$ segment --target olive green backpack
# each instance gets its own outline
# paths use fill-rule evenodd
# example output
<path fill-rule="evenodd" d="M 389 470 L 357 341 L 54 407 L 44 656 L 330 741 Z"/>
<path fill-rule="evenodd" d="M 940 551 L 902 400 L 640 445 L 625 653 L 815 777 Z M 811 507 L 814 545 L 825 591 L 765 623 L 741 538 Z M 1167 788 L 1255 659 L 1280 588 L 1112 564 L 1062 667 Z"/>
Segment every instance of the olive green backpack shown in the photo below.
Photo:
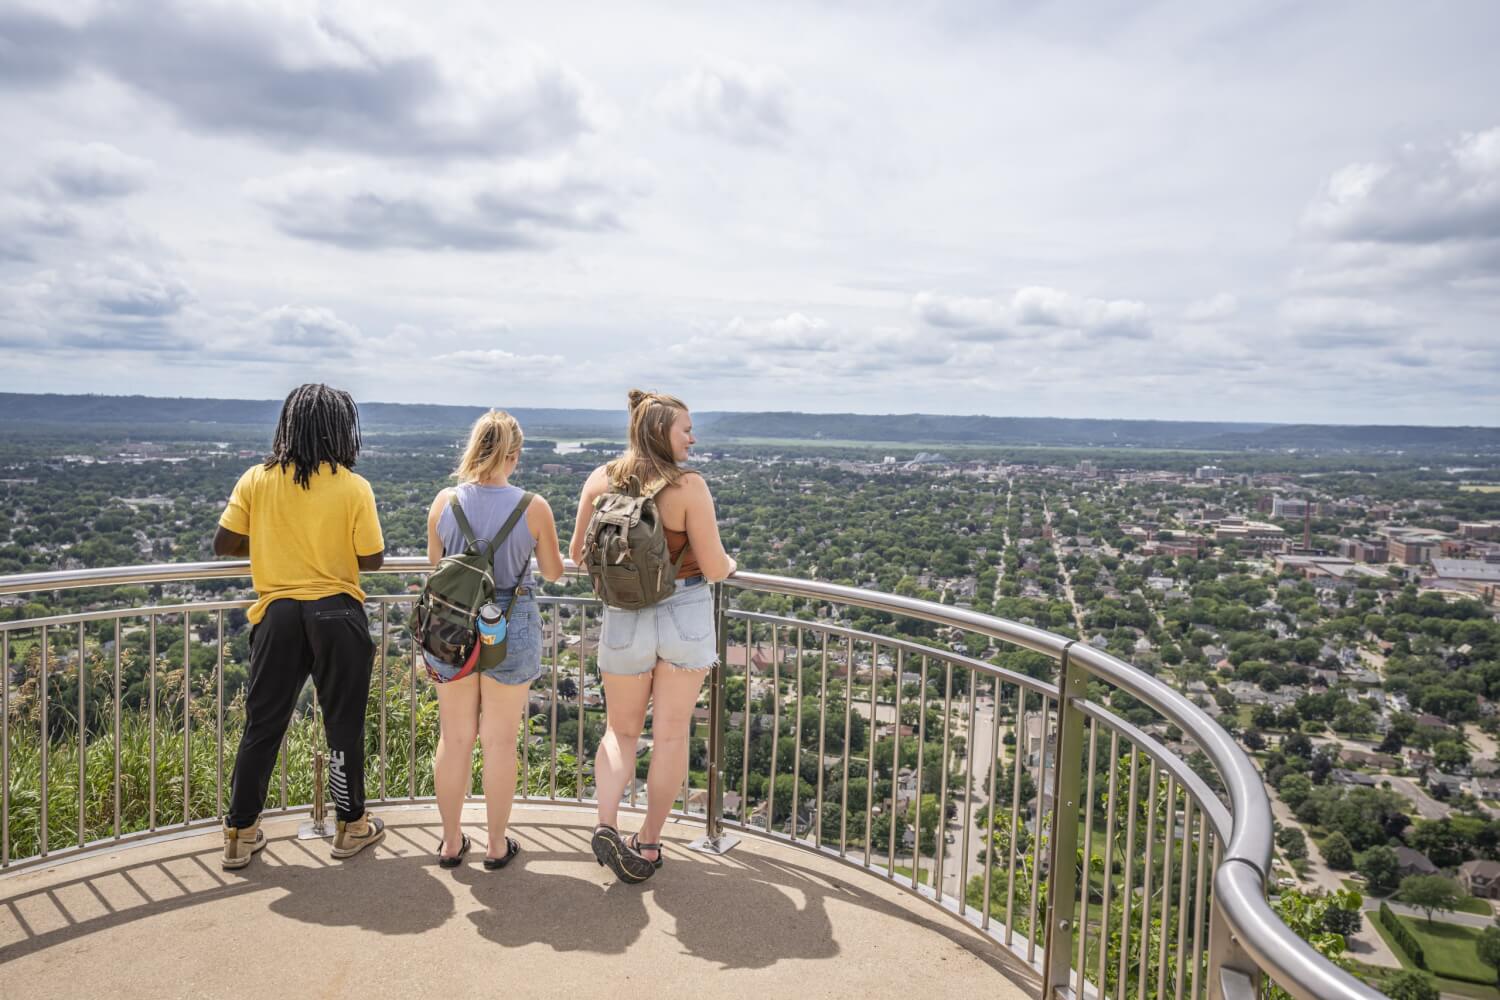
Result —
<path fill-rule="evenodd" d="M 450 495 L 449 504 L 467 545 L 462 552 L 445 555 L 425 581 L 413 613 L 411 631 L 420 648 L 442 662 L 464 668 L 454 679 L 464 676 L 475 667 L 470 658 L 478 641 L 476 618 L 480 607 L 494 599 L 496 594 L 493 573 L 494 553 L 523 518 L 534 495 L 526 491 L 495 536 L 490 539 L 477 539 L 455 493 Z M 487 647 L 494 662 L 484 664 L 490 666 L 503 660 L 503 646 L 499 649 Z M 513 599 L 503 613 L 508 622 L 515 603 Z"/>
<path fill-rule="evenodd" d="M 625 610 L 637 610 L 654 605 L 672 594 L 678 570 L 688 551 L 686 545 L 675 563 L 671 558 L 655 497 L 667 483 L 656 484 L 652 490 L 643 491 L 639 477 L 631 476 L 624 490 L 611 490 L 594 499 L 594 510 L 586 530 L 583 560 L 595 593 L 606 605 Z"/>

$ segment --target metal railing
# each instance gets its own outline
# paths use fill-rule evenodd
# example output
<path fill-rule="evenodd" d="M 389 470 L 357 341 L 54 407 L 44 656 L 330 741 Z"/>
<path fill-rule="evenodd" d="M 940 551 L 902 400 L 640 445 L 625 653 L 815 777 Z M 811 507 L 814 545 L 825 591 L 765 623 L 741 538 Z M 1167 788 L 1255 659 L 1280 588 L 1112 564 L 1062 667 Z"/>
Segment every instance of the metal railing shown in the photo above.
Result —
<path fill-rule="evenodd" d="M 691 753 L 702 782 L 685 781 L 675 816 L 705 823 L 704 848 L 728 850 L 738 832 L 766 836 L 839 858 L 959 914 L 1007 948 L 1051 997 L 1205 997 L 1241 1000 L 1262 995 L 1270 981 L 1303 1000 L 1381 996 L 1313 950 L 1278 919 L 1265 899 L 1273 832 L 1269 800 L 1252 762 L 1206 714 L 1157 679 L 1091 646 L 1040 629 L 946 605 L 832 584 L 742 572 L 715 590 L 720 666 L 709 675 L 705 723 Z M 224 748 L 234 737 L 235 703 L 225 704 L 226 675 L 244 668 L 225 620 L 249 600 L 184 601 L 43 616 L 0 624 L 0 871 L 17 870 L 131 840 L 222 823 L 227 789 Z M 547 803 L 591 803 L 587 760 L 600 713 L 588 688 L 602 610 L 590 596 L 542 596 L 545 656 L 520 744 L 518 798 Z M 412 593 L 369 595 L 377 643 L 367 776 L 371 804 L 429 801 L 436 704 L 402 624 Z M 248 576 L 246 562 L 213 562 L 0 576 L 0 596 L 89 587 L 172 585 Z M 267 810 L 272 815 L 312 807 L 313 832 L 323 820 L 321 745 L 312 706 L 293 723 Z M 1055 661 L 1056 683 L 995 666 L 960 651 L 962 636 L 978 636 Z M 1170 724 L 1201 751 L 1211 768 L 1205 777 L 1151 732 Z M 1112 712 L 1104 699 L 1125 691 L 1160 717 L 1144 730 Z M 393 558 L 380 574 L 424 574 L 426 559 Z M 773 613 L 732 605 L 747 592 L 785 604 Z M 181 624 L 181 649 L 160 654 L 158 632 Z M 896 632 L 896 621 L 933 632 L 924 643 Z M 638 782 L 631 782 L 622 806 L 637 808 Z M 857 613 L 874 620 L 864 629 L 847 620 Z"/>

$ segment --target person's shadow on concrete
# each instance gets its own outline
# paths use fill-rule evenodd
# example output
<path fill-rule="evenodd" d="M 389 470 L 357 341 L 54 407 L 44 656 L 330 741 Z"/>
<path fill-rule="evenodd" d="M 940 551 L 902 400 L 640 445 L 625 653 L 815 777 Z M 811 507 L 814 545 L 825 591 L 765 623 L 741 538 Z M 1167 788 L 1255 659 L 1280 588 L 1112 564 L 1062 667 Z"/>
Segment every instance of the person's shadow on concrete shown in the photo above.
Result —
<path fill-rule="evenodd" d="M 826 898 L 841 891 L 815 879 L 797 877 L 757 857 L 732 867 L 704 864 L 684 864 L 679 854 L 675 867 L 670 861 L 647 885 L 653 890 L 652 902 L 674 918 L 677 940 L 689 954 L 728 969 L 765 968 L 785 959 L 827 960 L 840 952 L 825 905 Z"/>
<path fill-rule="evenodd" d="M 322 864 L 309 867 L 301 863 L 263 867 L 252 876 L 262 889 L 282 889 L 286 894 L 269 903 L 270 912 L 301 922 L 331 927 L 354 927 L 390 935 L 419 934 L 442 926 L 450 920 L 456 908 L 452 890 L 437 880 L 431 858 L 418 855 L 394 855 L 375 847 L 347 861 L 326 861 L 326 845 L 307 851 Z M 307 849 L 294 840 L 277 840 L 272 848 L 288 855 Z"/>
<path fill-rule="evenodd" d="M 483 938 L 506 947 L 520 947 L 534 943 L 547 945 L 557 952 L 625 953 L 640 937 L 649 920 L 640 886 L 620 883 L 598 884 L 586 867 L 594 864 L 592 857 L 576 864 L 576 873 L 550 873 L 527 867 L 527 861 L 554 860 L 558 855 L 543 851 L 524 853 L 503 871 L 489 872 L 476 865 L 455 870 L 455 880 L 467 886 L 483 909 L 466 915 Z"/>

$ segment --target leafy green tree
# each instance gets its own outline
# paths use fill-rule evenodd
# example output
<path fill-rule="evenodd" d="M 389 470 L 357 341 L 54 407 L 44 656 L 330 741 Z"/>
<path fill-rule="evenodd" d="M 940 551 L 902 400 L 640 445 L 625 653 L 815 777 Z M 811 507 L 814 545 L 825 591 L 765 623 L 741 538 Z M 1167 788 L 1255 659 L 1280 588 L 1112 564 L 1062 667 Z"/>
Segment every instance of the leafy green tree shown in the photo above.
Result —
<path fill-rule="evenodd" d="M 1370 848 L 1356 857 L 1356 870 L 1364 875 L 1371 890 L 1378 893 L 1385 893 L 1397 887 L 1399 876 L 1399 860 L 1392 848 L 1382 845 Z"/>
<path fill-rule="evenodd" d="M 1395 898 L 1406 904 L 1423 910 L 1427 916 L 1427 920 L 1430 925 L 1434 911 L 1450 912 L 1455 911 L 1461 897 L 1461 889 L 1454 880 L 1441 876 L 1412 875 L 1402 879 Z"/>
<path fill-rule="evenodd" d="M 1487 964 L 1496 967 L 1497 975 L 1497 981 L 1500 981 L 1500 926 L 1493 925 L 1485 929 L 1476 944 L 1476 948 L 1479 958 Z"/>
<path fill-rule="evenodd" d="M 1312 782 L 1306 775 L 1294 772 L 1288 774 L 1283 778 L 1278 790 L 1281 797 L 1288 807 L 1295 811 L 1312 793 Z"/>
<path fill-rule="evenodd" d="M 1287 858 L 1295 861 L 1307 858 L 1307 850 L 1306 837 L 1302 830 L 1296 827 L 1282 827 L 1276 834 L 1275 839 L 1277 844 Z"/>
<path fill-rule="evenodd" d="M 1311 895 L 1295 890 L 1284 891 L 1275 900 L 1273 907 L 1280 918 L 1289 928 L 1327 959 L 1346 968 L 1347 963 L 1343 956 L 1348 944 L 1344 933 L 1327 928 L 1330 920 L 1337 923 L 1348 919 L 1341 916 L 1330 917 L 1330 912 L 1336 910 L 1351 912 L 1358 916 L 1363 900 L 1360 893 L 1341 888 L 1334 893 L 1323 895 Z M 1272 983 L 1266 994 L 1274 1000 L 1289 1000 L 1291 995 Z"/>
<path fill-rule="evenodd" d="M 1462 743 L 1456 740 L 1447 740 L 1437 743 L 1433 748 L 1434 762 L 1440 771 L 1451 772 L 1468 766 L 1472 760 L 1470 750 Z"/>
<path fill-rule="evenodd" d="M 1384 982 L 1383 991 L 1391 1000 L 1439 1000 L 1439 993 L 1429 975 L 1413 970 L 1404 970 L 1393 975 Z"/>
<path fill-rule="evenodd" d="M 1322 843 L 1322 854 L 1327 865 L 1331 868 L 1339 870 L 1348 870 L 1353 867 L 1354 859 L 1352 848 L 1347 838 L 1342 832 L 1334 831 Z"/>

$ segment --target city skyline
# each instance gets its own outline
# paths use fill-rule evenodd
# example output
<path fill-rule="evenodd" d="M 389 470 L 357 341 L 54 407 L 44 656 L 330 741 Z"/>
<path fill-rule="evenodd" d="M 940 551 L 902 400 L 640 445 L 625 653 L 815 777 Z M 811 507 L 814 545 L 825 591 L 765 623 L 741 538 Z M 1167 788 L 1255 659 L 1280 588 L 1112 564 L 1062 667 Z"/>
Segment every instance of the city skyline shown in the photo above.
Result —
<path fill-rule="evenodd" d="M 1485 95 L 1500 91 L 1500 72 L 1486 51 L 1500 12 L 1475 2 L 1435 19 L 1398 4 L 1047 7 L 1016 4 L 770 5 L 753 16 L 643 4 L 575 17 L 524 8 L 497 19 L 485 5 L 221 4 L 0 4 L 0 126 L 25 140 L 0 171 L 0 390 L 278 399 L 296 382 L 326 379 L 369 401 L 616 409 L 634 384 L 677 392 L 697 409 L 1466 426 L 1493 424 L 1500 402 L 1500 124 Z"/>

